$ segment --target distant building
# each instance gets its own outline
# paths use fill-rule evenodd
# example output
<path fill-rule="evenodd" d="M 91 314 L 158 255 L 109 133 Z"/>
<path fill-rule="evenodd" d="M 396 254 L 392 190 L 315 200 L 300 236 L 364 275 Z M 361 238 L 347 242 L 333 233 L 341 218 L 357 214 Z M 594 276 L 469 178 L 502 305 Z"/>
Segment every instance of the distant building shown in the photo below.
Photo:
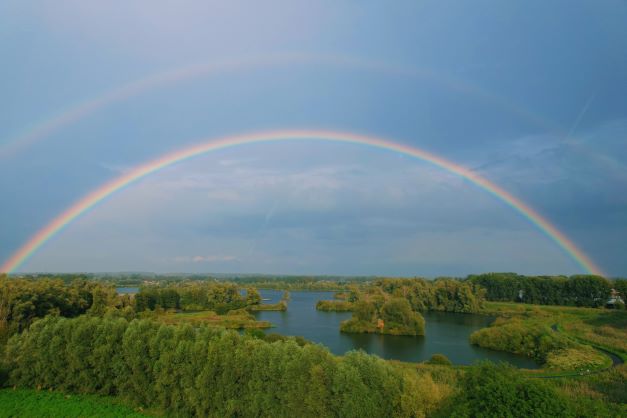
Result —
<path fill-rule="evenodd" d="M 611 289 L 611 292 L 610 297 L 606 303 L 606 307 L 612 309 L 619 308 L 619 305 L 624 305 L 625 303 L 623 299 L 618 291 L 614 289 Z"/>

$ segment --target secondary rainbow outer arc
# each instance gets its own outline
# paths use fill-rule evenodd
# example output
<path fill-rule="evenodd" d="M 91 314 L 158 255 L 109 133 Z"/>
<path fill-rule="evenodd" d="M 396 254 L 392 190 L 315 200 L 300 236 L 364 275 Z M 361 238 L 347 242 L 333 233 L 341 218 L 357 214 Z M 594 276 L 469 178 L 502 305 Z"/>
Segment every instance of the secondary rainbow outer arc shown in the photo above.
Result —
<path fill-rule="evenodd" d="M 286 64 L 303 64 L 320 63 L 354 67 L 406 76 L 427 78 L 451 89 L 489 101 L 519 116 L 551 131 L 559 131 L 559 128 L 548 121 L 511 101 L 490 92 L 480 87 L 453 77 L 446 77 L 442 73 L 418 68 L 407 68 L 386 63 L 339 55 L 289 53 L 287 54 L 269 54 L 185 67 L 149 75 L 114 88 L 103 94 L 79 103 L 54 116 L 40 121 L 24 131 L 0 144 L 0 158 L 7 157 L 15 153 L 20 148 L 34 143 L 69 125 L 81 120 L 102 108 L 148 91 L 174 83 L 212 74 L 241 69 L 258 68 Z"/>
<path fill-rule="evenodd" d="M 407 155 L 430 163 L 468 180 L 492 194 L 520 213 L 549 237 L 587 272 L 603 276 L 603 271 L 569 239 L 548 221 L 532 208 L 502 188 L 468 169 L 423 150 L 376 137 L 344 132 L 312 130 L 287 130 L 230 136 L 209 141 L 167 154 L 157 159 L 142 165 L 109 182 L 83 197 L 33 236 L 0 267 L 0 271 L 10 273 L 18 268 L 44 244 L 71 222 L 110 195 L 130 184 L 148 175 L 178 162 L 213 151 L 239 145 L 268 142 L 311 140 L 322 140 L 331 142 L 350 143 L 370 146 Z"/>

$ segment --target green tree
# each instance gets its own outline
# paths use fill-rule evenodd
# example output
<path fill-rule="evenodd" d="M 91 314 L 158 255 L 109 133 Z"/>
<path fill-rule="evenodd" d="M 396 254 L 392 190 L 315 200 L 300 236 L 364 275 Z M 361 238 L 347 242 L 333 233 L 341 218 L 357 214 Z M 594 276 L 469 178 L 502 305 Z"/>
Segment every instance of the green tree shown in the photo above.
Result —
<path fill-rule="evenodd" d="M 246 289 L 246 305 L 257 305 L 261 303 L 262 299 L 260 294 L 257 289 L 253 287 L 250 287 Z"/>
<path fill-rule="evenodd" d="M 358 320 L 363 321 L 373 321 L 376 313 L 376 307 L 373 303 L 365 301 L 360 301 L 355 303 L 355 305 L 353 313 Z"/>
<path fill-rule="evenodd" d="M 544 417 L 574 417 L 569 405 L 565 398 L 545 382 L 535 379 L 530 379 L 523 376 L 510 366 L 505 364 L 496 365 L 487 361 L 467 370 L 462 382 L 462 391 L 456 400 L 452 402 L 452 410 L 447 415 L 454 417 L 509 417 L 513 418 Z"/>
<path fill-rule="evenodd" d="M 576 306 L 582 306 L 597 307 L 602 306 L 606 303 L 611 291 L 611 285 L 609 281 L 603 277 L 591 275 L 574 275 L 569 278 L 566 289 L 568 296 Z"/>

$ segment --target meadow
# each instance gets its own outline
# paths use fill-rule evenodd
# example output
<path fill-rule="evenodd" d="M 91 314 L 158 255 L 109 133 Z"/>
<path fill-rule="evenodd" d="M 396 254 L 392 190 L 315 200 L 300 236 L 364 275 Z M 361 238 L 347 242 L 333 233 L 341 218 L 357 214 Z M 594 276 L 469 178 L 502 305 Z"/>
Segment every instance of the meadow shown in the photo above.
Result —
<path fill-rule="evenodd" d="M 0 394 L 0 418 L 19 417 L 66 417 L 89 418 L 139 418 L 151 416 L 138 411 L 122 403 L 116 398 L 91 395 L 80 395 L 29 389 L 1 389 Z"/>

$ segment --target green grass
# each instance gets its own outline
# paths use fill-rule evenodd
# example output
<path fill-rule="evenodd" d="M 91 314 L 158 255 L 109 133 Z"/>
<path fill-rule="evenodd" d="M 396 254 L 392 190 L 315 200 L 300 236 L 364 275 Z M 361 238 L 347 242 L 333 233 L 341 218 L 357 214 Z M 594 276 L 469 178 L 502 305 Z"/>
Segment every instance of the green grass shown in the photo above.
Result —
<path fill-rule="evenodd" d="M 610 310 L 599 308 L 585 308 L 565 306 L 549 306 L 524 304 L 504 302 L 486 302 L 481 313 L 497 316 L 501 318 L 517 318 L 524 323 L 532 323 L 541 324 L 546 328 L 550 327 L 554 332 L 550 333 L 553 337 L 562 336 L 568 338 L 576 349 L 564 347 L 561 353 L 557 351 L 550 356 L 552 361 L 545 365 L 551 369 L 529 371 L 529 374 L 547 376 L 572 376 L 572 369 L 580 370 L 593 372 L 608 369 L 611 365 L 611 359 L 601 352 L 594 353 L 590 348 L 603 349 L 627 360 L 627 311 Z"/>
<path fill-rule="evenodd" d="M 222 327 L 229 329 L 271 328 L 272 324 L 267 321 L 257 321 L 252 314 L 241 310 L 224 315 L 219 315 L 212 311 L 184 312 L 180 312 L 174 313 L 170 312 L 157 316 L 157 320 L 170 325 L 185 323 L 196 324 L 205 324 L 209 326 Z"/>
<path fill-rule="evenodd" d="M 136 411 L 122 403 L 116 398 L 91 395 L 72 395 L 55 392 L 20 389 L 1 389 L 0 394 L 0 418 L 17 417 L 48 417 L 52 418 L 61 417 L 77 417 L 120 418 L 125 417 L 132 418 L 146 417 L 150 416 Z"/>

